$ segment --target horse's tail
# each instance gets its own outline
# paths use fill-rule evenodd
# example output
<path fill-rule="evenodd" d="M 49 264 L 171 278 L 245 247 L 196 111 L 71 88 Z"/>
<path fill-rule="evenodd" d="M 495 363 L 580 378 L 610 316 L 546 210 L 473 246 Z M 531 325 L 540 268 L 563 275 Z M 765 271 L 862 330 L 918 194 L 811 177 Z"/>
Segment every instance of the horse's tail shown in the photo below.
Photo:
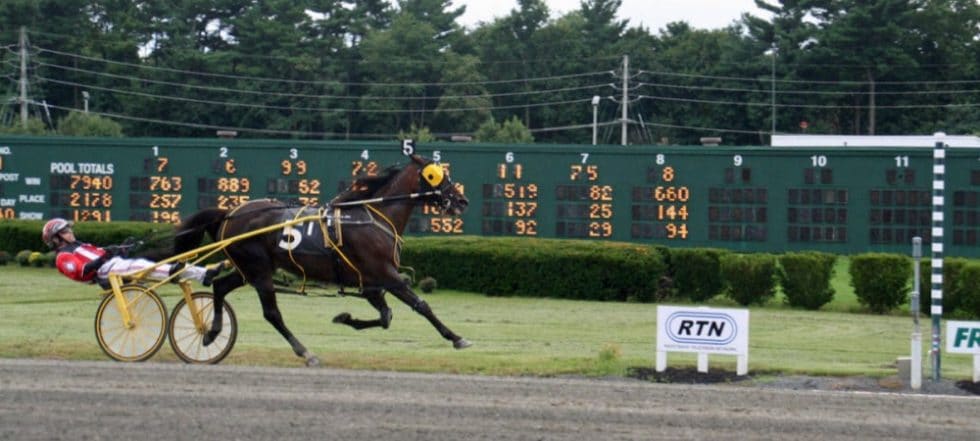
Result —
<path fill-rule="evenodd" d="M 219 208 L 208 208 L 197 212 L 182 220 L 176 231 L 176 236 L 174 242 L 174 250 L 176 255 L 193 249 L 199 247 L 206 231 L 212 240 L 216 240 L 218 234 L 218 230 L 228 214 L 227 210 Z"/>

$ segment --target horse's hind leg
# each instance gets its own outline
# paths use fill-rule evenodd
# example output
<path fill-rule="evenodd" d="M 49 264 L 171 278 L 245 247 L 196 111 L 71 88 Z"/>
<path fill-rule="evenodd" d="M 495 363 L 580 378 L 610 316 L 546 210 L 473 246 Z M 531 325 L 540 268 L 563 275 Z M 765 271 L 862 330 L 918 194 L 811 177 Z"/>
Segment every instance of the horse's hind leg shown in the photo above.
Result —
<path fill-rule="evenodd" d="M 386 329 L 389 327 L 392 317 L 392 313 L 384 299 L 384 291 L 380 289 L 368 289 L 364 291 L 363 295 L 368 302 L 377 309 L 380 315 L 378 320 L 361 320 L 353 318 L 349 313 L 344 312 L 334 317 L 333 322 L 340 324 L 345 324 L 357 330 L 380 326 Z"/>
<path fill-rule="evenodd" d="M 214 280 L 213 287 L 214 298 L 213 303 L 213 318 L 211 327 L 204 337 L 203 342 L 204 346 L 207 346 L 215 340 L 222 330 L 223 316 L 223 308 L 226 295 L 233 290 L 244 285 L 244 279 L 237 271 Z"/>
<path fill-rule="evenodd" d="M 469 341 L 454 333 L 437 318 L 427 303 L 416 294 L 405 284 L 402 283 L 389 288 L 390 292 L 412 308 L 412 309 L 426 318 L 437 330 L 444 338 L 452 342 L 455 349 L 464 349 L 472 345 Z"/>
<path fill-rule="evenodd" d="M 320 364 L 319 359 L 305 348 L 305 346 L 298 341 L 285 325 L 280 311 L 277 305 L 274 285 L 271 277 L 267 276 L 250 282 L 257 290 L 263 310 L 265 319 L 289 342 L 295 354 L 305 359 L 307 366 L 316 366 Z"/>

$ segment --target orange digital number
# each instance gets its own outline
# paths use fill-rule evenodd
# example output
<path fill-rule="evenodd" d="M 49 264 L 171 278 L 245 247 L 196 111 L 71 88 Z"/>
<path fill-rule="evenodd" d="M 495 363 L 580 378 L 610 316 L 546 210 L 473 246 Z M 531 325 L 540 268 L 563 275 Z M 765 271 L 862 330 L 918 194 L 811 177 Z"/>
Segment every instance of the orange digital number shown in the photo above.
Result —
<path fill-rule="evenodd" d="M 593 181 L 597 180 L 599 176 L 598 171 L 598 165 L 588 165 L 572 164 L 570 167 L 570 180 L 574 181 L 584 177 L 589 181 Z"/>
<path fill-rule="evenodd" d="M 497 167 L 497 177 L 500 179 L 508 179 L 508 175 L 513 176 L 513 178 L 518 180 L 522 179 L 522 165 L 518 163 L 512 164 L 508 167 L 508 164 L 500 163 Z"/>
<path fill-rule="evenodd" d="M 613 189 L 611 185 L 590 185 L 590 191 L 589 196 L 591 200 L 598 201 L 612 201 L 613 197 Z"/>
<path fill-rule="evenodd" d="M 156 159 L 157 163 L 156 170 L 159 173 L 163 173 L 166 169 L 170 160 L 166 157 L 157 157 Z"/>
<path fill-rule="evenodd" d="M 612 224 L 609 222 L 589 222 L 589 237 L 610 237 L 612 234 Z"/>
<path fill-rule="evenodd" d="M 357 160 L 352 162 L 352 176 L 358 176 L 359 174 L 363 174 L 369 176 L 377 176 L 378 170 L 378 164 L 373 161 L 364 162 Z"/>
<path fill-rule="evenodd" d="M 594 219 L 608 219 L 612 217 L 613 213 L 611 204 L 604 204 L 591 204 L 589 218 Z"/>
<path fill-rule="evenodd" d="M 289 175 L 295 171 L 296 174 L 301 176 L 306 174 L 307 170 L 307 166 L 305 160 L 300 160 L 293 162 L 287 159 L 286 159 L 281 162 L 281 170 L 283 175 Z"/>
<path fill-rule="evenodd" d="M 320 194 L 320 181 L 316 179 L 303 179 L 298 182 L 298 190 L 300 194 L 308 195 L 309 194 Z"/>
<path fill-rule="evenodd" d="M 686 224 L 680 224 L 668 223 L 665 227 L 667 234 L 667 239 L 677 239 L 675 238 L 685 239 L 687 238 L 688 232 Z"/>
<path fill-rule="evenodd" d="M 537 235 L 537 224 L 536 220 L 529 220 L 519 219 L 514 222 L 515 230 L 516 235 L 522 235 L 533 236 Z"/>
<path fill-rule="evenodd" d="M 462 219 L 446 217 L 438 217 L 430 219 L 430 231 L 434 233 L 462 234 L 463 230 L 463 223 Z"/>

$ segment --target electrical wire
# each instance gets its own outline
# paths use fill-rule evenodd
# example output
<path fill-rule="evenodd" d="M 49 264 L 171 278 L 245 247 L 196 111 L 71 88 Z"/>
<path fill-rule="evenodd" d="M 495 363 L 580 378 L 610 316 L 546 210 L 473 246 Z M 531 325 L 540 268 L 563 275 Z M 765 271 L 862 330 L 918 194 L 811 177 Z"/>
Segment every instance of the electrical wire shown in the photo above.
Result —
<path fill-rule="evenodd" d="M 825 91 L 782 89 L 777 89 L 775 92 L 780 95 L 895 95 L 920 95 L 980 93 L 980 89 L 957 89 L 935 90 L 899 91 L 870 91 L 866 90 L 846 91 Z M 633 90 L 645 87 L 657 87 L 669 89 L 696 90 L 731 92 L 762 93 L 768 94 L 773 91 L 770 89 L 753 89 L 729 87 L 699 86 L 659 83 L 641 83 L 630 89 Z"/>
<path fill-rule="evenodd" d="M 168 95 L 161 95 L 134 91 L 122 90 L 58 80 L 39 76 L 39 80 L 70 86 L 82 87 L 114 93 L 139 96 L 163 100 L 170 100 L 222 106 L 252 108 L 276 110 L 334 112 L 370 113 L 391 114 L 404 113 L 408 114 L 421 113 L 450 112 L 448 113 L 487 110 L 500 110 L 530 107 L 540 107 L 569 104 L 591 100 L 591 97 L 574 100 L 509 105 L 501 106 L 487 106 L 460 108 L 402 109 L 370 109 L 348 108 L 333 108 L 256 104 L 222 101 L 216 101 Z"/>
<path fill-rule="evenodd" d="M 506 84 L 561 80 L 609 74 L 612 71 L 597 71 L 585 73 L 505 80 L 458 82 L 398 82 L 392 83 L 370 82 L 349 82 L 329 81 L 297 80 L 212 73 L 168 68 L 116 61 L 41 48 L 38 51 L 76 58 L 144 69 L 163 71 L 197 76 L 265 82 L 296 84 L 309 84 L 355 86 L 390 87 L 410 87 L 447 86 Z"/>
<path fill-rule="evenodd" d="M 707 104 L 717 104 L 758 107 L 797 108 L 838 109 L 919 109 L 930 108 L 961 107 L 980 107 L 980 103 L 953 103 L 933 104 L 911 105 L 877 105 L 873 106 L 865 105 L 844 105 L 822 104 L 795 104 L 760 102 L 746 102 L 722 100 L 713 100 L 641 95 L 640 98 L 644 100 L 653 100 Z"/>
<path fill-rule="evenodd" d="M 402 100 L 431 100 L 508 97 L 545 94 L 607 87 L 611 84 L 593 84 L 581 86 L 519 92 L 513 92 L 492 94 L 468 95 L 414 96 L 348 95 L 307 94 L 299 93 L 277 92 L 270 92 L 214 86 L 197 85 L 184 82 L 164 81 L 95 71 L 68 66 L 38 62 L 40 66 L 89 74 L 97 76 L 132 81 L 216 92 L 236 93 L 253 95 L 298 98 L 329 99 L 345 99 L 389 101 Z M 84 86 L 81 82 L 75 85 Z"/>

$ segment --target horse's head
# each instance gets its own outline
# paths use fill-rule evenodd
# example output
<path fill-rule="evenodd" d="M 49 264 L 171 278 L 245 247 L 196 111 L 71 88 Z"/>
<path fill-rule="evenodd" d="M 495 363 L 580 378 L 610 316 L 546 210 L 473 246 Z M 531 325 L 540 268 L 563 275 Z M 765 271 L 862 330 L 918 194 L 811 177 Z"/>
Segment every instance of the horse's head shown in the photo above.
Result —
<path fill-rule="evenodd" d="M 425 202 L 437 208 L 445 214 L 456 215 L 462 214 L 468 206 L 469 201 L 459 190 L 440 164 L 417 155 L 412 155 L 412 160 L 419 166 L 419 184 L 422 192 L 432 192 L 424 198 Z"/>

